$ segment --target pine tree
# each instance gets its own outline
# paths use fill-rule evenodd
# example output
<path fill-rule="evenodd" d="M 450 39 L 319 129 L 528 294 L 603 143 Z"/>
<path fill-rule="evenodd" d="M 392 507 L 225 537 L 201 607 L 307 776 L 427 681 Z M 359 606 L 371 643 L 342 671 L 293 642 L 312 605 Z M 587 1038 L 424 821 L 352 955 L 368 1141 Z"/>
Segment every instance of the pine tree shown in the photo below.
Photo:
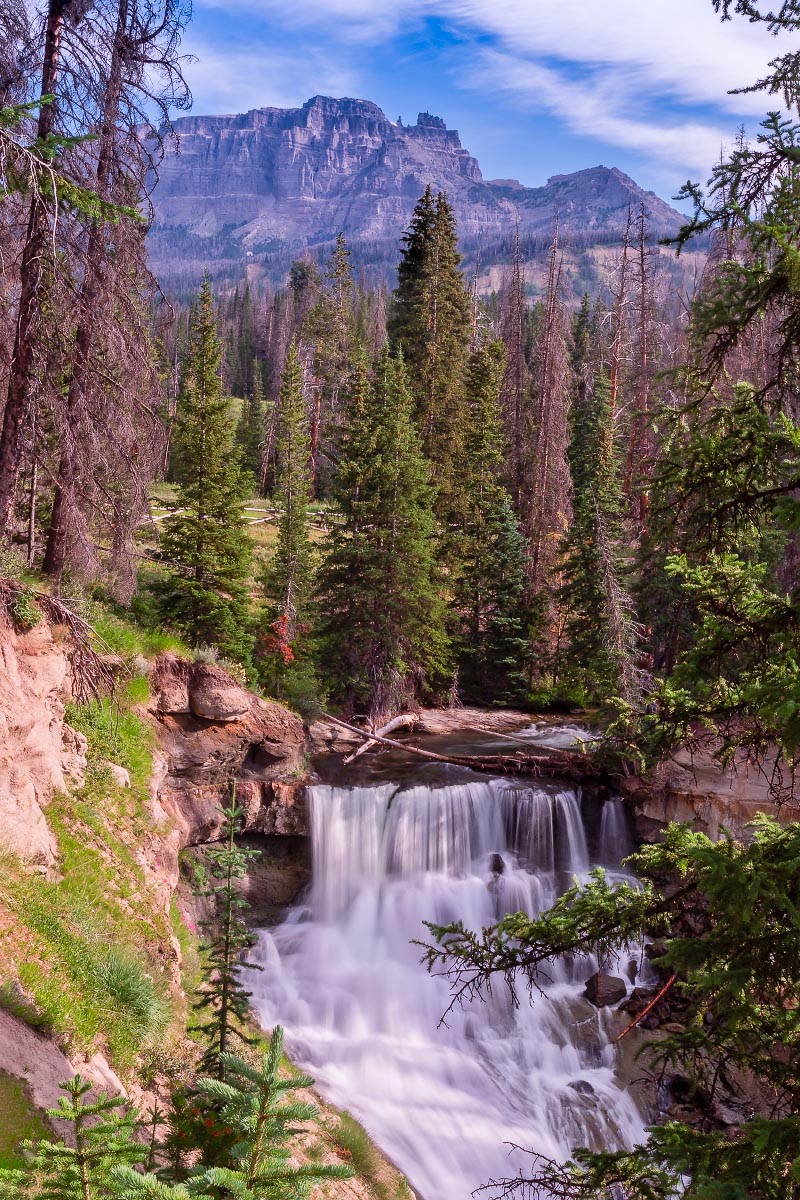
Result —
<path fill-rule="evenodd" d="M 223 1056 L 230 1050 L 233 1038 L 249 1045 L 255 1042 L 244 1030 L 248 1019 L 250 993 L 245 990 L 240 979 L 243 954 L 255 944 L 256 939 L 238 914 L 248 906 L 237 890 L 236 882 L 244 877 L 251 862 L 260 856 L 260 851 L 237 845 L 236 839 L 245 812 L 236 804 L 236 790 L 234 781 L 230 803 L 223 811 L 225 822 L 222 832 L 222 843 L 208 851 L 212 875 L 217 881 L 206 894 L 215 898 L 217 913 L 206 926 L 214 935 L 209 943 L 201 948 L 206 955 L 203 965 L 204 983 L 194 1007 L 196 1012 L 208 1015 L 208 1020 L 194 1027 L 207 1039 L 200 1065 L 201 1072 L 223 1078 Z"/>
<path fill-rule="evenodd" d="M 300 1124 L 318 1118 L 317 1106 L 304 1101 L 288 1098 L 291 1092 L 311 1087 L 314 1081 L 310 1077 L 299 1075 L 289 1077 L 281 1074 L 283 1031 L 279 1025 L 273 1032 L 267 1051 L 254 1066 L 231 1054 L 224 1055 L 225 1081 L 201 1079 L 197 1090 L 220 1111 L 222 1121 L 236 1131 L 237 1141 L 231 1155 L 231 1165 L 198 1171 L 195 1186 L 213 1193 L 232 1196 L 242 1200 L 304 1200 L 312 1188 L 327 1180 L 351 1178 L 353 1169 L 343 1165 L 327 1165 L 311 1162 L 298 1166 L 291 1165 L 290 1140 Z"/>
<path fill-rule="evenodd" d="M 297 659 L 299 642 L 308 631 L 309 603 L 313 582 L 312 549 L 308 532 L 308 509 L 310 486 L 309 463 L 309 440 L 304 391 L 303 369 L 296 345 L 291 343 L 281 385 L 277 442 L 277 476 L 275 497 L 280 508 L 277 545 L 274 556 L 263 573 L 264 590 L 268 601 L 266 620 L 269 632 L 262 641 L 261 653 L 265 676 L 278 695 L 287 669 Z"/>
<path fill-rule="evenodd" d="M 246 663 L 251 653 L 252 641 L 246 585 L 252 558 L 251 543 L 243 526 L 241 506 L 248 489 L 234 453 L 228 402 L 222 395 L 220 369 L 222 351 L 216 328 L 210 284 L 206 278 L 193 314 L 190 343 L 184 368 L 172 446 L 172 470 L 179 483 L 177 512 L 166 521 L 160 548 L 170 571 L 155 585 L 163 619 L 194 641 L 217 645 L 225 655 Z"/>
<path fill-rule="evenodd" d="M 622 693 L 627 700 L 635 699 L 634 666 L 637 631 L 631 603 L 623 589 L 620 539 L 622 501 L 611 411 L 611 385 L 608 375 L 602 371 L 589 387 L 578 389 L 572 414 L 569 459 L 573 493 L 573 520 L 565 541 L 562 569 L 563 583 L 560 594 L 567 613 L 566 634 L 568 646 L 566 657 L 567 672 L 595 698 Z"/>
<path fill-rule="evenodd" d="M 239 449 L 241 470 L 255 489 L 260 488 L 263 449 L 266 431 L 265 406 L 263 390 L 261 363 L 256 360 L 254 364 L 253 381 L 251 391 L 243 403 L 236 429 L 235 441 Z"/>
<path fill-rule="evenodd" d="M 525 578 L 525 547 L 511 503 L 511 498 L 502 483 L 505 459 L 505 441 L 502 428 L 500 394 L 505 372 L 505 357 L 502 343 L 495 342 L 474 351 L 470 359 L 467 387 L 469 418 L 465 442 L 464 483 L 466 502 L 454 601 L 459 624 L 459 680 L 470 699 L 497 702 L 519 699 L 524 691 L 524 671 L 527 647 L 523 609 Z"/>
<path fill-rule="evenodd" d="M 133 1137 L 138 1123 L 133 1113 L 120 1111 L 127 1103 L 123 1097 L 111 1097 L 101 1092 L 94 1100 L 89 1097 L 93 1085 L 77 1075 L 60 1086 L 66 1095 L 60 1098 L 57 1107 L 48 1111 L 48 1116 L 64 1123 L 69 1131 L 69 1144 L 64 1140 L 44 1139 L 35 1144 L 24 1144 L 30 1156 L 25 1168 L 0 1171 L 0 1186 L 4 1200 L 104 1200 L 118 1195 L 117 1174 L 120 1168 L 141 1162 L 145 1155 L 145 1147 Z"/>
<path fill-rule="evenodd" d="M 398 269 L 398 279 L 388 331 L 393 353 L 402 352 L 416 406 L 416 418 L 422 437 L 422 451 L 431 462 L 437 516 L 446 525 L 457 519 L 463 499 L 460 477 L 465 421 L 465 375 L 471 335 L 471 310 L 469 292 L 459 270 L 461 258 L 457 248 L 457 229 L 454 213 L 444 193 L 434 197 L 429 185 L 415 208 Z"/>
<path fill-rule="evenodd" d="M 434 557 L 429 466 L 421 452 L 403 361 L 382 355 L 372 381 L 365 354 L 359 358 L 353 376 L 334 486 L 334 497 L 340 517 L 331 528 L 321 569 L 319 629 L 323 659 L 339 695 L 349 704 L 366 704 L 375 720 L 392 712 L 418 692 L 423 683 L 434 684 L 446 670 L 447 654 L 443 607 L 439 598 L 437 572 Z"/>

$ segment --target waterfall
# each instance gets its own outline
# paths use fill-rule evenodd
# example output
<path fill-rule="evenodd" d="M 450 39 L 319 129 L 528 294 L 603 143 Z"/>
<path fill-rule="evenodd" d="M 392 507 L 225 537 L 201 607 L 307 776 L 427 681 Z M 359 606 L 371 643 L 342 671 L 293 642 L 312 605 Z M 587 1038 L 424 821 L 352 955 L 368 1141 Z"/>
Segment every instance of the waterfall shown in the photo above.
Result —
<path fill-rule="evenodd" d="M 633 850 L 626 820 L 624 805 L 621 798 L 609 798 L 604 804 L 601 815 L 600 834 L 598 851 L 600 863 L 604 865 L 617 866 Z"/>
<path fill-rule="evenodd" d="M 425 920 L 443 924 L 458 919 L 476 931 L 514 910 L 535 913 L 551 903 L 575 875 L 585 876 L 590 866 L 578 795 L 570 789 L 480 778 L 459 771 L 444 785 L 421 769 L 413 786 L 311 787 L 309 797 L 315 873 L 306 905 L 294 910 L 279 928 L 262 931 L 254 957 L 264 969 L 247 977 L 263 1024 L 284 1024 L 289 1051 L 297 1063 L 315 1075 L 321 1092 L 336 1105 L 354 1112 L 425 1200 L 467 1200 L 472 1190 L 490 1178 L 511 1175 L 528 1160 L 508 1147 L 511 1142 L 563 1160 L 577 1146 L 629 1146 L 642 1135 L 642 1122 L 631 1095 L 615 1080 L 612 1017 L 579 998 L 584 982 L 597 966 L 589 957 L 551 968 L 544 996 L 522 994 L 516 1009 L 504 983 L 498 979 L 487 997 L 447 1011 L 450 1000 L 446 979 L 427 976 L 412 940 L 426 937 Z M 616 849 L 623 829 L 605 804 L 600 843 Z"/>

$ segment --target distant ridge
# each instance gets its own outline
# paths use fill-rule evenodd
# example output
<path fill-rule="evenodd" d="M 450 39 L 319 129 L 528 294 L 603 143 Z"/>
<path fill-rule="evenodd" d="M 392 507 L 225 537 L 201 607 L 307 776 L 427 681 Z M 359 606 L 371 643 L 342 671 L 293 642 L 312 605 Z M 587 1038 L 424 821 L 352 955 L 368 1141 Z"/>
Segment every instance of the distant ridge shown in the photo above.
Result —
<path fill-rule="evenodd" d="M 400 236 L 425 185 L 447 192 L 456 212 L 463 244 L 489 263 L 507 254 L 508 241 L 518 223 L 521 238 L 534 243 L 549 238 L 556 209 L 564 238 L 584 244 L 614 241 L 625 226 L 629 205 L 647 204 L 654 233 L 675 233 L 682 220 L 681 214 L 619 170 L 600 166 L 550 178 L 544 187 L 530 188 L 513 179 L 484 180 L 478 161 L 462 147 L 458 133 L 437 116 L 421 112 L 413 126 L 390 121 L 376 104 L 364 100 L 315 96 L 297 109 L 264 108 L 233 116 L 187 116 L 175 121 L 176 135 L 160 168 L 150 246 L 153 267 L 163 280 L 190 283 L 207 264 L 215 275 L 241 276 L 244 265 L 259 268 L 259 274 L 282 275 L 291 259 L 307 248 L 323 248 L 342 230 L 353 247 L 355 260 L 381 273 L 396 265 Z"/>

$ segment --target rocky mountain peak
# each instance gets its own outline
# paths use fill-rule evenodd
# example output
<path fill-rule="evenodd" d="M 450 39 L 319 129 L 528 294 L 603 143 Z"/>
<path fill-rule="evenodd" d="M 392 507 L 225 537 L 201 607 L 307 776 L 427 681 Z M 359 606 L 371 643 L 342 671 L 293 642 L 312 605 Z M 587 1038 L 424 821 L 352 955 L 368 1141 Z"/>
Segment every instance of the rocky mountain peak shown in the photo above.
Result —
<path fill-rule="evenodd" d="M 198 278 L 206 264 L 224 261 L 231 274 L 262 261 L 266 270 L 284 274 L 287 255 L 332 242 L 340 230 L 352 245 L 370 244 L 373 263 L 381 254 L 374 246 L 384 244 L 386 267 L 396 263 L 400 236 L 408 224 L 415 202 L 428 186 L 446 192 L 454 206 L 463 240 L 480 243 L 485 261 L 518 227 L 522 236 L 546 237 L 558 210 L 563 234 L 606 237 L 623 228 L 630 205 L 647 202 L 655 232 L 673 232 L 681 221 L 680 215 L 616 168 L 601 166 L 550 178 L 544 187 L 530 188 L 513 179 L 485 181 L 477 160 L 463 147 L 458 133 L 437 115 L 421 111 L 414 126 L 391 121 L 377 105 L 367 100 L 316 95 L 295 109 L 263 108 L 232 116 L 191 116 L 177 119 L 154 196 L 155 220 L 149 239 L 154 269 L 167 281 L 178 263 L 189 272 L 196 259 Z"/>

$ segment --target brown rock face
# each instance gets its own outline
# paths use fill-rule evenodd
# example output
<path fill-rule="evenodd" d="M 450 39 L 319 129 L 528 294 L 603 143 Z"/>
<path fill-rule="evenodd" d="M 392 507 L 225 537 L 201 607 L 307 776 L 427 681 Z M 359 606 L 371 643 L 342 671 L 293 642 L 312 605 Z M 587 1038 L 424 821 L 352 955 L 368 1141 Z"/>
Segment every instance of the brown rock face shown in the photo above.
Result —
<path fill-rule="evenodd" d="M 302 785 L 289 781 L 301 769 L 305 735 L 301 720 L 280 705 L 258 697 L 241 687 L 231 676 L 215 665 L 191 664 L 171 654 L 159 655 L 151 673 L 164 775 L 158 784 L 158 798 L 179 826 L 182 845 L 214 840 L 221 830 L 220 804 L 228 798 L 231 778 L 237 780 L 237 800 L 245 811 L 245 828 L 264 833 L 307 834 Z M 185 688 L 190 711 L 175 711 L 173 707 Z"/>
<path fill-rule="evenodd" d="M 25 634 L 17 634 L 0 617 L 0 846 L 31 862 L 49 866 L 55 861 L 57 847 L 47 825 L 44 810 L 54 790 L 65 790 L 67 786 L 62 755 L 63 697 L 68 691 L 68 661 L 63 651 L 54 641 L 50 628 L 43 622 Z M 68 742 L 64 750 L 70 768 L 80 770 L 80 744 Z"/>
<path fill-rule="evenodd" d="M 226 672 L 212 664 L 197 663 L 193 667 L 189 681 L 189 709 L 195 716 L 218 722 L 235 721 L 249 712 L 252 698 L 248 692 L 234 681 Z"/>

